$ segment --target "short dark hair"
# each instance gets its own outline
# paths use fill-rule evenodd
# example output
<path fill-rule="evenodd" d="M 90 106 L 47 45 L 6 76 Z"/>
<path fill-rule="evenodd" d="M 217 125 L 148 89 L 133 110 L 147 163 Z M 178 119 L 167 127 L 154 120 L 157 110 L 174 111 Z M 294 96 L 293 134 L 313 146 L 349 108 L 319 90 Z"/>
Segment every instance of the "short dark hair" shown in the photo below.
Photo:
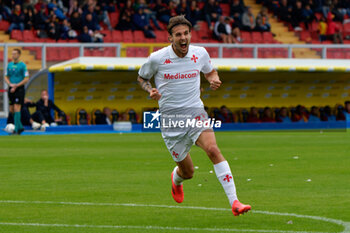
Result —
<path fill-rule="evenodd" d="M 186 19 L 184 15 L 177 15 L 179 16 L 175 16 L 171 18 L 170 17 L 169 23 L 167 27 L 167 30 L 170 35 L 172 34 L 172 30 L 175 26 L 182 25 L 187 25 L 189 27 L 189 31 L 191 31 L 192 27 L 192 24 Z"/>
<path fill-rule="evenodd" d="M 13 49 L 13 51 L 17 51 L 20 56 L 21 54 L 21 50 L 17 48 Z"/>
<path fill-rule="evenodd" d="M 350 104 L 350 101 L 345 101 L 345 105 Z"/>

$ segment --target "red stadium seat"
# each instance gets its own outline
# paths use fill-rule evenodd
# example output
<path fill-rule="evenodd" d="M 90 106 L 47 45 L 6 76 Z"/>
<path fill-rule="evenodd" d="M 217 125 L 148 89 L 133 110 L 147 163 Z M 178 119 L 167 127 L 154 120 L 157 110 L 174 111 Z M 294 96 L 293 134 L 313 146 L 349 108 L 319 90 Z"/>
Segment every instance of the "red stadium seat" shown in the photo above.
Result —
<path fill-rule="evenodd" d="M 3 31 L 9 30 L 8 29 L 10 25 L 11 24 L 7 21 L 4 20 L 0 21 L 0 30 Z"/>
<path fill-rule="evenodd" d="M 199 36 L 198 31 L 192 30 L 191 35 L 192 35 L 191 40 L 191 42 L 195 43 L 199 43 L 200 41 L 200 40 Z"/>
<path fill-rule="evenodd" d="M 255 43 L 262 43 L 263 41 L 262 35 L 261 32 L 252 32 L 252 42 Z"/>
<path fill-rule="evenodd" d="M 158 43 L 164 43 L 168 42 L 168 35 L 167 31 L 155 31 L 156 36 L 155 41 Z M 193 37 L 193 32 L 195 31 L 192 31 L 192 39 Z"/>
<path fill-rule="evenodd" d="M 140 47 L 142 48 L 138 48 L 137 47 L 135 56 L 138 57 L 148 57 L 149 55 L 149 48 L 145 47 Z"/>
<path fill-rule="evenodd" d="M 23 41 L 23 35 L 22 31 L 18 30 L 12 30 L 11 33 L 11 38 L 15 40 L 22 41 Z"/>
<path fill-rule="evenodd" d="M 142 31 L 138 30 L 133 32 L 133 36 L 134 40 L 132 40 L 136 43 L 144 43 L 146 38 L 145 39 L 144 32 Z M 126 42 L 125 40 L 124 42 Z"/>
<path fill-rule="evenodd" d="M 126 43 L 132 43 L 133 41 L 133 35 L 132 31 L 122 31 L 123 39 L 122 41 Z"/>
<path fill-rule="evenodd" d="M 117 30 L 113 30 L 112 33 L 112 37 L 114 42 L 123 42 L 123 40 L 122 31 Z"/>
<path fill-rule="evenodd" d="M 301 31 L 300 34 L 300 39 L 301 41 L 310 42 L 312 40 L 311 35 L 312 34 L 308 31 Z"/>
<path fill-rule="evenodd" d="M 206 49 L 209 54 L 211 58 L 218 58 L 218 48 L 211 47 L 207 47 Z"/>
<path fill-rule="evenodd" d="M 71 60 L 73 58 L 79 57 L 79 48 L 72 48 L 68 51 L 70 52 L 70 56 Z"/>
<path fill-rule="evenodd" d="M 222 10 L 222 15 L 225 16 L 229 16 L 230 14 L 230 7 L 228 3 L 220 3 L 220 6 Z"/>
<path fill-rule="evenodd" d="M 110 30 L 102 30 L 101 32 L 104 36 L 103 41 L 108 43 L 113 41 L 112 34 Z"/>
<path fill-rule="evenodd" d="M 114 27 L 118 24 L 119 20 L 119 12 L 111 12 L 113 13 L 109 13 L 110 22 L 112 27 L 112 28 L 116 28 Z"/>
<path fill-rule="evenodd" d="M 126 57 L 136 57 L 136 54 L 137 48 L 132 47 L 128 47 L 126 50 Z"/>
<path fill-rule="evenodd" d="M 270 32 L 263 32 L 262 36 L 264 41 L 264 42 L 273 43 L 274 39 L 272 33 Z"/>
<path fill-rule="evenodd" d="M 26 42 L 35 42 L 36 40 L 35 36 L 33 32 L 34 31 L 28 30 L 24 30 L 23 33 L 23 40 Z"/>

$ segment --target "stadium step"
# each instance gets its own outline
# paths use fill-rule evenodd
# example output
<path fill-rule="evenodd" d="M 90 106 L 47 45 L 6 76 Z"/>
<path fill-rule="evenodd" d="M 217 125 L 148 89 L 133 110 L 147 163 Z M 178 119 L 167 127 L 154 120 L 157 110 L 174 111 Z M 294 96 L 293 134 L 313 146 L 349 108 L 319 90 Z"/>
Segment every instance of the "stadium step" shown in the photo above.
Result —
<path fill-rule="evenodd" d="M 273 14 L 269 13 L 268 16 L 269 16 L 269 20 L 271 27 L 271 32 L 276 35 L 274 39 L 284 44 L 305 44 L 305 42 L 299 40 L 299 38 L 294 32 L 288 31 L 288 27 L 286 27 L 283 23 L 278 21 L 278 20 Z M 293 52 L 294 58 L 320 58 L 320 57 L 317 53 L 317 52 L 310 49 L 294 49 Z M 262 7 L 262 5 L 256 3 L 255 0 L 245 0 L 246 5 L 251 7 L 254 15 L 255 17 L 259 13 Z"/>
<path fill-rule="evenodd" d="M 39 60 L 35 60 L 35 56 L 34 55 L 29 52 L 31 51 L 18 47 L 11 47 L 8 52 L 8 58 L 11 59 L 11 53 L 12 49 L 17 48 L 21 49 L 22 51 L 21 59 L 26 65 L 27 63 L 27 68 L 30 70 L 40 70 L 41 68 L 41 61 Z M 3 31 L 0 31 L 0 41 L 6 43 L 18 43 L 18 41 L 16 40 L 10 39 L 10 36 Z M 3 54 L 3 49 L 4 48 L 0 47 L 0 54 Z M 3 60 L 3 56 L 1 56 L 0 60 Z"/>

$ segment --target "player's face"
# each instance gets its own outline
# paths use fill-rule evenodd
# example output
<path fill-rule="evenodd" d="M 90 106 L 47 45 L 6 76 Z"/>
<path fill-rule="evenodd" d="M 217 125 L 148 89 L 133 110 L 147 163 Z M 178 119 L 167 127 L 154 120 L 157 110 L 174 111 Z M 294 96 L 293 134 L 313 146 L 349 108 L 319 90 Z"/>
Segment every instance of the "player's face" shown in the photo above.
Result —
<path fill-rule="evenodd" d="M 14 61 L 18 61 L 18 60 L 20 56 L 18 52 L 19 51 L 14 50 L 13 52 L 12 50 L 12 58 Z"/>
<path fill-rule="evenodd" d="M 188 26 L 186 25 L 177 25 L 179 26 L 175 26 L 172 30 L 172 34 L 169 36 L 169 40 L 172 44 L 174 51 L 179 57 L 183 57 L 187 54 L 191 38 L 191 33 Z"/>

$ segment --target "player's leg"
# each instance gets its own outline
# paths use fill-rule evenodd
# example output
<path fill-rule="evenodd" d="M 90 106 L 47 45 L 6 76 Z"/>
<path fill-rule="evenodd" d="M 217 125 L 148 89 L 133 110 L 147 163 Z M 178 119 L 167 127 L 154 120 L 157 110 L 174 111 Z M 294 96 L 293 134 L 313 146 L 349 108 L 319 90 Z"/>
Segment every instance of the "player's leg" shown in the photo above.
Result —
<path fill-rule="evenodd" d="M 183 184 L 182 184 L 184 180 L 192 178 L 194 173 L 194 168 L 192 160 L 189 153 L 187 153 L 186 157 L 181 161 L 176 162 L 178 166 L 176 166 L 171 174 L 172 184 L 172 190 L 171 192 L 173 197 L 176 202 L 181 203 L 182 203 L 184 199 Z"/>
<path fill-rule="evenodd" d="M 212 130 L 208 130 L 201 133 L 196 142 L 196 144 L 204 150 L 207 154 L 210 159 L 213 163 L 215 172 L 218 179 L 224 189 L 227 196 L 228 197 L 233 214 L 236 216 L 248 211 L 252 208 L 248 205 L 244 205 L 239 202 L 237 197 L 235 183 L 228 163 L 223 156 L 217 145 L 215 135 Z"/>
<path fill-rule="evenodd" d="M 21 133 L 23 130 L 23 126 L 21 120 L 21 104 L 14 104 L 14 117 L 15 129 L 15 133 Z"/>

